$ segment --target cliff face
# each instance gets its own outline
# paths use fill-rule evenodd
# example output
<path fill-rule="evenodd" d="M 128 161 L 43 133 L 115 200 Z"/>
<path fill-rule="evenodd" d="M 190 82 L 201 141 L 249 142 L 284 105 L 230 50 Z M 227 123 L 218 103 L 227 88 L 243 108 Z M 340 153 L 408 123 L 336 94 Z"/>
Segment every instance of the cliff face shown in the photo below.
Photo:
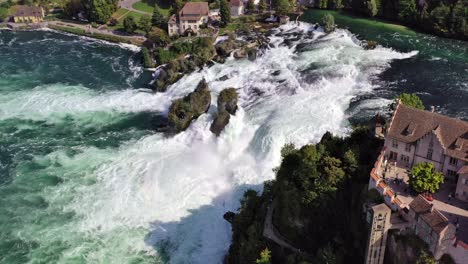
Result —
<path fill-rule="evenodd" d="M 387 264 L 415 263 L 423 263 L 430 264 L 435 262 L 430 252 L 428 252 L 426 244 L 418 237 L 414 235 L 399 235 L 394 232 L 390 232 L 388 237 L 387 246 L 385 253 L 384 263 Z"/>

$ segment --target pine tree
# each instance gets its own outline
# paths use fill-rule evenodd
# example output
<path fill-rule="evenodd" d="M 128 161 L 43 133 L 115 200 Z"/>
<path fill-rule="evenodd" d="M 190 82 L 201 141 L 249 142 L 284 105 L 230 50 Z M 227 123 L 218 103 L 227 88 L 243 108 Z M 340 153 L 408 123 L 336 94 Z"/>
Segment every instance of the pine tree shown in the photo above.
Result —
<path fill-rule="evenodd" d="M 276 0 L 276 14 L 281 15 L 287 15 L 291 9 L 291 5 L 289 1 L 290 0 Z"/>
<path fill-rule="evenodd" d="M 221 22 L 222 26 L 226 26 L 231 20 L 230 8 L 229 5 L 226 0 L 221 0 L 220 3 L 220 10 Z"/>
<path fill-rule="evenodd" d="M 260 12 L 264 12 L 267 8 L 267 5 L 266 0 L 260 0 L 259 5 L 258 3 L 258 8 Z"/>
<path fill-rule="evenodd" d="M 247 5 L 247 7 L 246 7 L 249 12 L 254 12 L 256 10 L 254 2 L 254 0 L 248 0 Z"/>
<path fill-rule="evenodd" d="M 181 0 L 173 0 L 171 7 L 171 14 L 176 14 L 181 10 L 184 5 L 183 1 Z"/>
<path fill-rule="evenodd" d="M 162 27 L 166 21 L 166 19 L 162 13 L 158 5 L 156 4 L 154 9 L 151 21 L 153 26 Z"/>

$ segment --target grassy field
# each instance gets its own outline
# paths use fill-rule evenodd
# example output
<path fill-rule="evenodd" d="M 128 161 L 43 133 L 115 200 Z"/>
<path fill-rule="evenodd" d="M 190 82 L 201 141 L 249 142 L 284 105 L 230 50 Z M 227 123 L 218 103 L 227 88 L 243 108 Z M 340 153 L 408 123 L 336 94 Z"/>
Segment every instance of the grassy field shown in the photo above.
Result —
<path fill-rule="evenodd" d="M 170 7 L 170 1 L 166 0 L 141 0 L 143 1 L 136 2 L 133 6 L 134 9 L 145 12 L 151 13 L 154 11 L 154 7 L 156 3 L 157 3 L 160 8 L 163 15 L 167 16 L 169 15 Z"/>
<path fill-rule="evenodd" d="M 117 25 L 113 26 L 107 26 L 108 29 L 113 30 L 119 30 L 123 31 L 123 22 L 125 18 L 129 16 L 133 16 L 137 22 L 144 16 L 150 16 L 148 15 L 147 15 L 121 8 L 122 9 L 117 10 L 112 16 L 114 18 L 118 20 L 118 21 Z M 137 29 L 136 33 L 145 33 Z"/>

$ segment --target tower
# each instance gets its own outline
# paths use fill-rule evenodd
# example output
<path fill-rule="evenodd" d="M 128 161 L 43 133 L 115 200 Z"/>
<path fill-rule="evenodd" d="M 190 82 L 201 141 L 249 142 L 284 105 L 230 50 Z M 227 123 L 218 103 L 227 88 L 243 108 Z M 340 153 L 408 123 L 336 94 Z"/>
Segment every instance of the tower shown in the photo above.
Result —
<path fill-rule="evenodd" d="M 368 240 L 368 244 L 366 249 L 366 253 L 365 264 L 382 264 L 384 260 L 384 256 L 385 252 L 388 231 L 390 227 L 390 223 L 391 209 L 384 203 L 370 207 L 367 213 L 367 221 L 370 225 L 369 235 Z"/>

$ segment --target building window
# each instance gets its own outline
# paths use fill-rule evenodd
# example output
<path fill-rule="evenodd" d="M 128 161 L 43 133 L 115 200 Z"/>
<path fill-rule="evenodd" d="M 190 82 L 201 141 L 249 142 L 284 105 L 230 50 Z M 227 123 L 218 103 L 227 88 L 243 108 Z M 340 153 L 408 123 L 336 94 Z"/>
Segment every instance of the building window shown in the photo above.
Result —
<path fill-rule="evenodd" d="M 398 141 L 397 140 L 393 140 L 392 143 L 392 147 L 394 148 L 398 148 Z"/>
<path fill-rule="evenodd" d="M 410 152 L 411 150 L 411 144 L 406 144 L 405 146 L 405 150 L 406 152 Z"/>
<path fill-rule="evenodd" d="M 452 170 L 447 170 L 447 175 L 450 177 L 455 178 L 457 176 L 457 172 L 456 172 Z"/>
<path fill-rule="evenodd" d="M 431 149 L 428 149 L 427 155 L 427 159 L 432 160 L 433 149 L 429 148 Z"/>
<path fill-rule="evenodd" d="M 456 158 L 450 157 L 449 164 L 455 166 L 457 165 L 458 161 Z"/>
<path fill-rule="evenodd" d="M 408 163 L 409 163 L 409 156 L 403 155 L 401 155 L 401 161 Z"/>

